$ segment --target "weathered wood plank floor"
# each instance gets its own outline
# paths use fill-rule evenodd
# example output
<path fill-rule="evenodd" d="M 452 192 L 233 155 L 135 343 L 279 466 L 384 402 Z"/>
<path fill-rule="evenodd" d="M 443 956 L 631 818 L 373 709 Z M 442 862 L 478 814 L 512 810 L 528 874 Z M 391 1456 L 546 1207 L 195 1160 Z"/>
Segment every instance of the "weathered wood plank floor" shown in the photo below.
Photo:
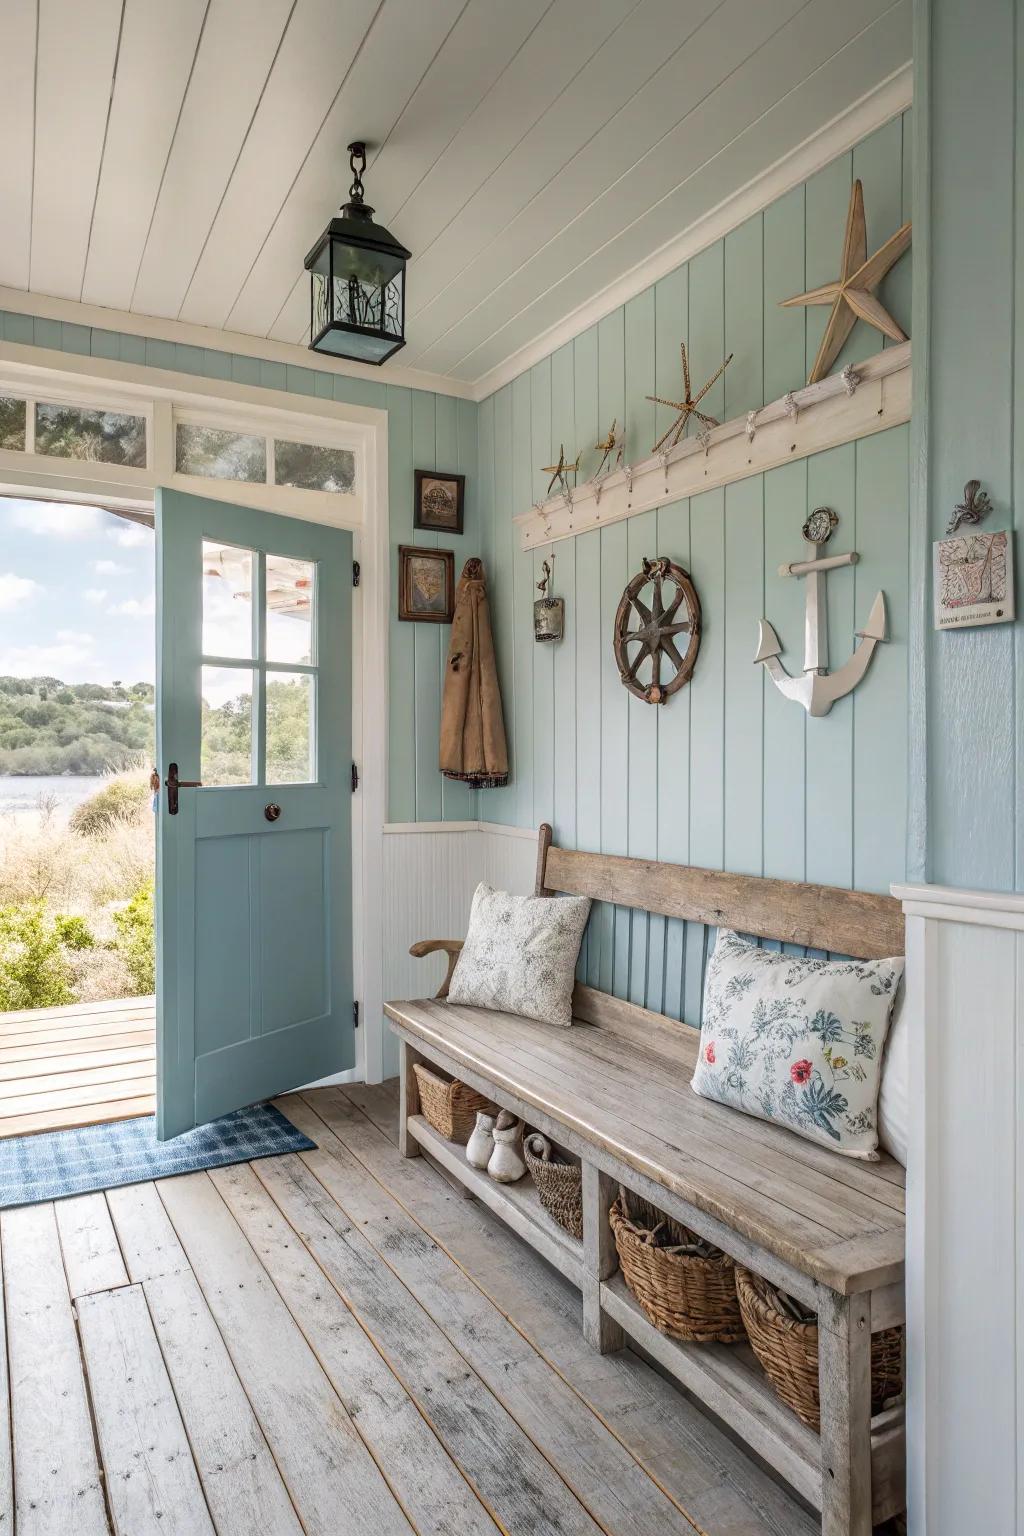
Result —
<path fill-rule="evenodd" d="M 151 1114 L 155 1112 L 155 1001 L 153 996 L 56 1008 L 0 1013 L 0 1138 L 93 1124 Z"/>
<path fill-rule="evenodd" d="M 578 1295 L 477 1202 L 462 1197 L 424 1158 L 403 1162 L 394 1143 L 397 1092 L 388 1086 L 313 1091 L 281 1100 L 281 1108 L 319 1144 L 310 1152 L 1 1213 L 0 1252 L 5 1292 L 0 1335 L 0 1535 L 51 1536 L 161 1532 L 163 1536 L 301 1535 L 552 1536 L 811 1536 L 818 1524 L 693 1405 L 630 1351 L 602 1358 L 583 1346 Z"/>

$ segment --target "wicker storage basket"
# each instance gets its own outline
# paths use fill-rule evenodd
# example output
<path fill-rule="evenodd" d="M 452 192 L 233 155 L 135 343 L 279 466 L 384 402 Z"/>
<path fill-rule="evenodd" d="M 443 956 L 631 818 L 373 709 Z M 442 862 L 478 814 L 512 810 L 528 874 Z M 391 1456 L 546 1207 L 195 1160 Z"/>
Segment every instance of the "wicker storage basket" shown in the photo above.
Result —
<path fill-rule="evenodd" d="M 709 1247 L 708 1257 L 679 1251 L 680 1246 L 692 1246 L 700 1242 L 696 1235 L 645 1202 L 621 1189 L 609 1215 L 624 1279 L 648 1319 L 666 1335 L 689 1342 L 737 1342 L 745 1337 L 735 1290 L 733 1260 L 719 1250 Z"/>
<path fill-rule="evenodd" d="M 814 1431 L 820 1432 L 820 1414 L 818 1369 L 818 1328 L 815 1322 L 801 1322 L 789 1316 L 781 1306 L 775 1289 L 763 1278 L 738 1265 L 734 1268 L 736 1289 L 746 1330 L 752 1347 L 779 1397 Z M 897 1327 L 873 1334 L 871 1349 L 871 1413 L 880 1411 L 885 1401 L 902 1390 L 901 1328 Z"/>
<path fill-rule="evenodd" d="M 552 1158 L 547 1160 L 533 1152 L 530 1147 L 531 1135 L 524 1137 L 523 1152 L 526 1164 L 537 1188 L 542 1207 L 563 1229 L 580 1242 L 583 1236 L 582 1195 L 582 1171 L 579 1165 L 562 1157 L 552 1148 Z"/>
<path fill-rule="evenodd" d="M 417 1083 L 421 1110 L 428 1122 L 445 1138 L 465 1146 L 475 1125 L 477 1111 L 493 1108 L 488 1099 L 457 1079 L 452 1079 L 420 1062 L 413 1062 L 413 1068 Z"/>

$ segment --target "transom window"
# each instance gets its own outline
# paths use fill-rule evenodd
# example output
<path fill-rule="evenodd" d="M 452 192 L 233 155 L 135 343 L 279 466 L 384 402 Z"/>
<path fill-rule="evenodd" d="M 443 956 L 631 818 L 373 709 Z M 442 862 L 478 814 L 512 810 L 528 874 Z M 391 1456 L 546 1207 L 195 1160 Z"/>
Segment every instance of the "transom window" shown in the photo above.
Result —
<path fill-rule="evenodd" d="M 212 422 L 175 416 L 175 467 L 178 473 L 199 477 L 288 487 L 331 493 L 352 493 L 355 486 L 355 455 L 350 448 L 235 429 Z"/>
<path fill-rule="evenodd" d="M 310 783 L 317 780 L 317 746 L 316 563 L 205 540 L 203 550 L 201 779 L 204 786 Z"/>

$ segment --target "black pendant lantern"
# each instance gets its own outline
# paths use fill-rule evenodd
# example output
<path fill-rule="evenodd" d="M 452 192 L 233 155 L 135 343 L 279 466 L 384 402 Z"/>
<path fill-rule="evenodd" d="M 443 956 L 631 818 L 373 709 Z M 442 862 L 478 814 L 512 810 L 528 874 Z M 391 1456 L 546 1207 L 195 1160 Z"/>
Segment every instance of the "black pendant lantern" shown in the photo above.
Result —
<path fill-rule="evenodd" d="M 349 199 L 304 260 L 305 269 L 312 274 L 310 350 L 379 366 L 404 345 L 405 267 L 411 253 L 373 219 L 374 210 L 364 202 L 361 176 L 366 164 L 365 144 L 357 142 L 348 145 L 353 179 Z"/>

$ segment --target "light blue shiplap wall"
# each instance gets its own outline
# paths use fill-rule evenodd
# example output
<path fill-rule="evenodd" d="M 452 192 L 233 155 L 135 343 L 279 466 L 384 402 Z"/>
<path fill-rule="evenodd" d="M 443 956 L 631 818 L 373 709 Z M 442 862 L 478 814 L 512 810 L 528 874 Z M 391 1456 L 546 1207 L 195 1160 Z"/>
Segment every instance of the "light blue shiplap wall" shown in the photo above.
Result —
<path fill-rule="evenodd" d="M 466 555 L 477 553 L 481 535 L 480 502 L 476 491 L 477 405 L 467 401 L 284 363 L 0 310 L 0 333 L 6 341 L 146 366 L 388 410 L 391 549 L 390 716 L 389 819 L 397 821 L 475 818 L 475 795 L 467 786 L 443 781 L 437 767 L 441 683 L 450 627 L 399 623 L 397 619 L 398 544 L 453 547 L 457 576 Z M 448 469 L 466 474 L 466 523 L 463 537 L 445 538 L 413 531 L 413 469 Z"/>
<path fill-rule="evenodd" d="M 1024 4 L 1019 0 L 937 0 L 916 10 L 920 20 L 931 20 L 915 47 L 915 86 L 929 105 L 921 124 L 922 154 L 928 167 L 916 215 L 927 258 L 913 319 L 921 337 L 920 368 L 915 364 L 916 485 L 914 543 L 919 559 L 920 608 L 917 615 L 913 681 L 915 775 L 912 784 L 911 876 L 940 884 L 1004 891 L 1024 891 L 1024 634 L 1019 535 L 1017 541 L 1017 622 L 936 633 L 931 612 L 931 542 L 942 536 L 967 479 L 980 477 L 994 504 L 985 529 L 1019 529 L 1024 521 Z"/>
<path fill-rule="evenodd" d="M 908 568 L 908 428 L 899 428 L 555 545 L 555 591 L 566 599 L 566 637 L 554 646 L 533 643 L 531 610 L 544 552 L 520 553 L 511 518 L 544 493 L 548 479 L 539 472 L 564 442 L 568 455 L 584 448 L 583 475 L 596 466 L 592 446 L 615 417 L 626 422 L 628 459 L 645 457 L 672 417 L 644 400 L 647 393 L 678 397 L 680 337 L 688 341 L 695 387 L 733 350 L 734 360 L 707 400 L 720 420 L 735 417 L 805 382 L 828 311 L 782 310 L 779 300 L 836 276 L 852 179 L 864 182 L 869 249 L 874 249 L 910 215 L 910 116 L 908 112 L 483 402 L 479 409 L 479 490 L 513 774 L 507 789 L 479 792 L 481 819 L 532 826 L 550 819 L 560 843 L 569 846 L 882 891 L 905 873 Z M 837 549 L 858 548 L 861 563 L 829 576 L 830 647 L 835 665 L 846 658 L 878 587 L 886 591 L 891 635 L 859 690 L 818 721 L 782 698 L 752 662 L 762 613 L 775 623 L 794 671 L 802 666 L 803 584 L 777 575 L 778 565 L 801 555 L 800 529 L 808 510 L 823 502 L 840 512 Z M 701 597 L 705 630 L 693 682 L 661 708 L 632 699 L 619 682 L 611 648 L 612 619 L 622 590 L 644 555 L 668 554 L 690 569 Z M 590 982 L 656 1009 L 697 1017 L 707 934 L 609 908 L 594 914 L 582 967 Z M 906 256 L 884 284 L 881 295 L 905 329 L 910 325 L 911 258 Z M 858 324 L 837 367 L 879 350 L 878 334 Z"/>

